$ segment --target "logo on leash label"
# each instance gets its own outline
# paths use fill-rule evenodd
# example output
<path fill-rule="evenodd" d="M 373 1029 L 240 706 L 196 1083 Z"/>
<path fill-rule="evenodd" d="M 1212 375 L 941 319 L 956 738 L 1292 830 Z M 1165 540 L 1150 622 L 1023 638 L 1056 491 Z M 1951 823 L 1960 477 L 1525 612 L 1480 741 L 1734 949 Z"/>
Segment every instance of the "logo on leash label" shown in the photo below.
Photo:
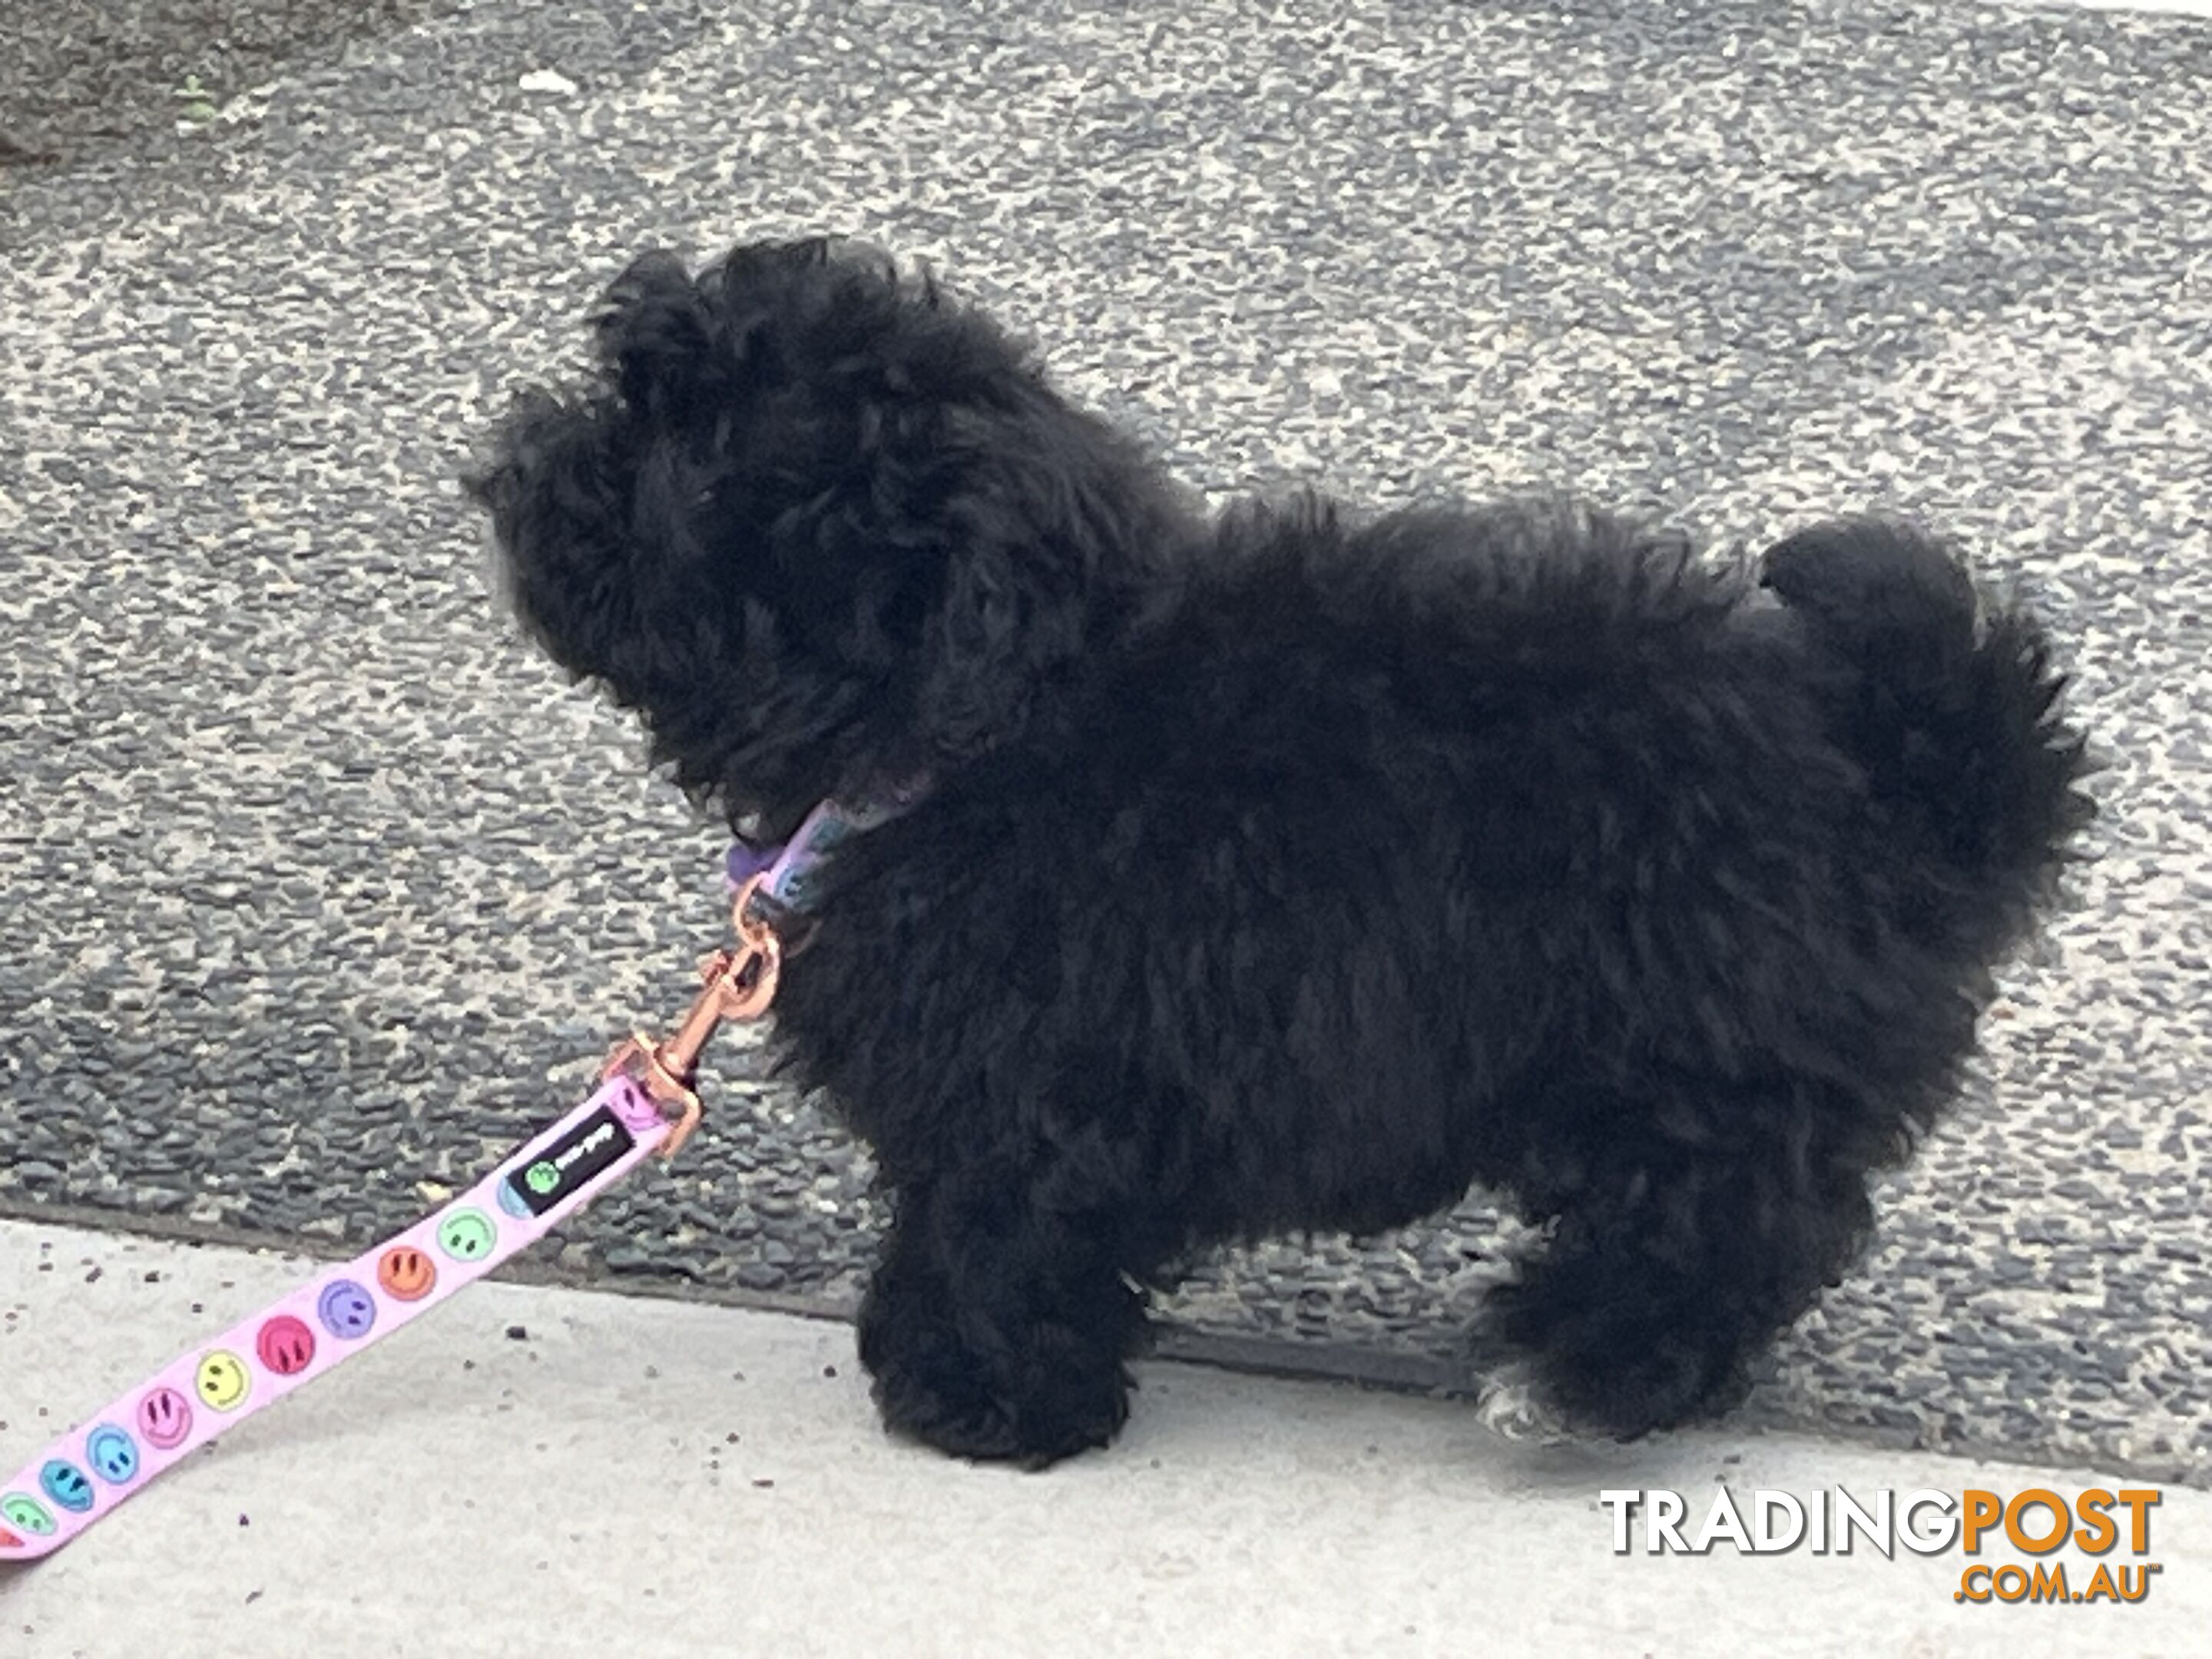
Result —
<path fill-rule="evenodd" d="M 502 1181 L 502 1199 L 508 1194 L 533 1216 L 544 1215 L 632 1150 L 635 1139 L 610 1108 L 599 1108 L 564 1136 L 537 1152 L 527 1164 L 508 1172 Z"/>

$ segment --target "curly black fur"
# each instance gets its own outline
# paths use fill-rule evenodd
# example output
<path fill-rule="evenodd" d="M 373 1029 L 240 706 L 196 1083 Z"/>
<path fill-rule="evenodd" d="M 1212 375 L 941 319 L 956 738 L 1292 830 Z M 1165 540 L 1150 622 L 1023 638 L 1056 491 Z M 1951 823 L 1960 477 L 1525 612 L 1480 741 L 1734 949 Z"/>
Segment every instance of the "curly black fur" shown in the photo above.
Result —
<path fill-rule="evenodd" d="M 2061 683 L 2033 619 L 1979 592 L 1947 549 L 1903 524 L 1851 519 L 1792 536 L 1751 570 L 1702 558 L 1681 538 L 1558 501 L 1350 520 L 1317 499 L 1205 519 L 1113 430 L 1062 400 L 997 326 L 878 258 L 813 242 L 743 247 L 702 274 L 654 255 L 620 278 L 597 320 L 598 375 L 580 393 L 524 399 L 472 488 L 490 510 L 520 616 L 556 659 L 641 714 L 657 755 L 696 797 L 775 836 L 817 799 L 927 769 L 933 792 L 832 861 L 811 945 L 787 970 L 775 1037 L 787 1064 L 826 1091 L 877 1157 L 896 1224 L 861 1316 L 860 1349 L 890 1425 L 954 1453 L 1042 1462 L 1108 1441 L 1122 1420 L 1146 1287 L 1204 1245 L 1310 1229 L 1370 1232 L 1431 1214 L 1480 1182 L 1552 1225 L 1548 1243 L 1491 1302 L 1486 1341 L 1526 1358 L 1551 1402 L 1583 1425 L 1628 1437 L 1726 1407 L 1757 1351 L 1846 1270 L 1869 1231 L 1868 1172 L 1900 1159 L 1953 1093 L 1997 962 L 2028 930 L 2087 815 L 2081 742 L 2055 713 Z"/>

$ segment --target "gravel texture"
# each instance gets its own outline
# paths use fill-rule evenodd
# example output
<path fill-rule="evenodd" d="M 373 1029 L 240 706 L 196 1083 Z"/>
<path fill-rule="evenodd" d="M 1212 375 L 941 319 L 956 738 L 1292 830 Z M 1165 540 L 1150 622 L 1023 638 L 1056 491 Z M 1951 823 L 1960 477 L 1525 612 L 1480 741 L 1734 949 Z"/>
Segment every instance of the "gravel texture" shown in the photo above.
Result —
<path fill-rule="evenodd" d="M 1542 480 L 1662 510 L 1718 540 L 1767 538 L 1820 512 L 1881 503 L 1939 521 L 2038 598 L 2078 667 L 2078 700 L 2107 760 L 2098 853 L 2042 958 L 2012 969 L 1970 1100 L 1885 1195 L 1874 1253 L 1786 1341 L 1753 1409 L 1765 1418 L 2212 1485 L 2212 1132 L 2203 1010 L 2212 880 L 2212 566 L 2203 479 L 2212 408 L 2212 26 L 2182 21 L 1876 3 L 1085 5 L 1044 0 L 480 3 L 235 98 L 185 140 L 13 175 L 0 235 L 0 1212 L 357 1245 L 409 1220 L 580 1089 L 613 1035 L 673 1017 L 719 922 L 716 838 L 641 768 L 633 734 L 526 651 L 488 596 L 479 534 L 452 480 L 507 389 L 574 358 L 580 311 L 611 270 L 650 242 L 708 252 L 738 235 L 842 227 L 916 255 L 1038 334 L 1066 385 L 1138 428 L 1217 495 L 1310 480 L 1378 503 Z M 707 1131 L 674 1176 L 635 1182 L 568 1231 L 562 1268 L 688 1294 L 849 1301 L 872 1242 L 865 1165 L 827 1119 L 724 1047 Z M 1474 1200 L 1438 1224 L 1367 1243 L 1275 1248 L 1212 1265 L 1169 1310 L 1184 1325 L 1264 1352 L 1439 1376 L 1507 1236 Z"/>
<path fill-rule="evenodd" d="M 62 166 L 122 145 L 158 150 L 210 118 L 223 103 L 306 62 L 324 58 L 345 41 L 392 33 L 465 0 L 0 0 L 0 190 L 6 188 L 7 169 Z"/>

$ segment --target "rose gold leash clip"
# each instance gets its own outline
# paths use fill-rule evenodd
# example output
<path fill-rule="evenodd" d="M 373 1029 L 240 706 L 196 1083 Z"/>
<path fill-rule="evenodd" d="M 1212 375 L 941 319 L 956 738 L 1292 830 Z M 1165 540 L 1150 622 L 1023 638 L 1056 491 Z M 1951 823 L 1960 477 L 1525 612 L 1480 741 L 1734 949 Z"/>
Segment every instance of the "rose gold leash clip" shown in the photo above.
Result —
<path fill-rule="evenodd" d="M 738 948 L 715 951 L 701 967 L 703 988 L 673 1036 L 659 1044 L 641 1030 L 617 1046 L 601 1071 L 602 1081 L 628 1071 L 658 1104 L 678 1113 L 658 1155 L 664 1160 L 672 1158 L 698 1126 L 703 1109 L 694 1087 L 698 1056 L 722 1021 L 750 1021 L 762 1018 L 773 1002 L 780 976 L 782 949 L 779 936 L 767 923 L 748 916 L 748 908 L 763 878 L 756 874 L 739 889 L 733 902 L 732 915 Z"/>

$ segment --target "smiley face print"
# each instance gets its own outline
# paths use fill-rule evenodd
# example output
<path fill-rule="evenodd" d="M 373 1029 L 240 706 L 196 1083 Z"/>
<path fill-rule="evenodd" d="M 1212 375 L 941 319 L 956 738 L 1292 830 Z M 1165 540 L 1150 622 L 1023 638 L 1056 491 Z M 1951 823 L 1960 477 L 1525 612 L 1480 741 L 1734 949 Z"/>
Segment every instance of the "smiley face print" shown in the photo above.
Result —
<path fill-rule="evenodd" d="M 228 1412 L 236 1408 L 246 1398 L 250 1388 L 250 1377 L 244 1363 L 236 1356 L 225 1351 L 217 1351 L 206 1355 L 199 1364 L 195 1378 L 196 1391 L 201 1401 L 217 1412 Z"/>
<path fill-rule="evenodd" d="M 57 1524 L 50 1513 L 37 1501 L 22 1493 L 10 1493 L 0 1498 L 0 1518 L 3 1518 L 11 1525 L 35 1536 L 51 1536 L 57 1529 Z"/>
<path fill-rule="evenodd" d="M 436 1283 L 437 1267 L 425 1252 L 410 1246 L 396 1246 L 386 1251 L 379 1260 L 377 1275 L 380 1288 L 397 1301 L 414 1302 L 427 1295 Z"/>
<path fill-rule="evenodd" d="M 315 1337 L 303 1321 L 289 1315 L 280 1315 L 265 1321 L 256 1336 L 256 1354 L 264 1367 L 277 1376 L 289 1376 L 299 1374 L 313 1361 L 316 1349 Z"/>
<path fill-rule="evenodd" d="M 457 1209 L 443 1219 L 437 1231 L 438 1245 L 452 1260 L 467 1262 L 481 1260 L 490 1253 L 496 1241 L 495 1225 L 483 1212 L 471 1206 Z"/>
<path fill-rule="evenodd" d="M 160 1450 L 171 1450 L 180 1445 L 190 1434 L 193 1419 L 192 1408 L 183 1394 L 167 1386 L 153 1389 L 141 1400 L 136 1415 L 137 1425 L 147 1443 Z"/>
<path fill-rule="evenodd" d="M 617 1090 L 611 1103 L 616 1115 L 624 1127 L 635 1133 L 642 1134 L 663 1122 L 659 1107 L 632 1081 L 625 1079 Z"/>
<path fill-rule="evenodd" d="M 64 1509 L 75 1513 L 85 1513 L 94 1507 L 94 1492 L 89 1477 L 75 1465 L 59 1458 L 46 1462 L 40 1472 L 40 1486 L 46 1495 Z"/>
<path fill-rule="evenodd" d="M 99 1426 L 87 1437 L 86 1457 L 95 1473 L 112 1485 L 125 1485 L 136 1477 L 140 1465 L 138 1451 L 130 1434 L 112 1424 Z"/>
<path fill-rule="evenodd" d="M 352 1279 L 335 1279 L 321 1291 L 317 1302 L 317 1316 L 329 1334 L 344 1340 L 357 1340 L 367 1334 L 374 1324 L 376 1315 L 375 1303 L 367 1289 Z"/>

